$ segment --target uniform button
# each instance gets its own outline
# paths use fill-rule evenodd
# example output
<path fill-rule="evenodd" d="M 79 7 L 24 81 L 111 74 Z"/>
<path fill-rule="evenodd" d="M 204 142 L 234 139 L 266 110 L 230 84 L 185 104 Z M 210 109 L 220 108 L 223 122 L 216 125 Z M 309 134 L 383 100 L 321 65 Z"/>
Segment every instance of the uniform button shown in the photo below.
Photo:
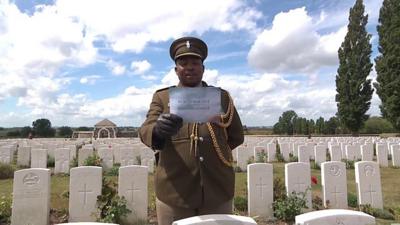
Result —
<path fill-rule="evenodd" d="M 199 137 L 199 141 L 203 142 L 201 141 L 203 141 L 203 137 Z"/>
<path fill-rule="evenodd" d="M 205 159 L 201 156 L 200 155 L 199 159 L 202 163 L 204 160 Z"/>

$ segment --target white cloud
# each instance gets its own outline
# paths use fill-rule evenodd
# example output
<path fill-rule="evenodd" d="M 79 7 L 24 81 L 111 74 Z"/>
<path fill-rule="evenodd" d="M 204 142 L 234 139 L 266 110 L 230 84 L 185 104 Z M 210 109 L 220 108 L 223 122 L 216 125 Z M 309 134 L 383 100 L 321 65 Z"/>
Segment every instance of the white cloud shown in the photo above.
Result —
<path fill-rule="evenodd" d="M 95 75 L 89 75 L 91 76 L 87 76 L 81 77 L 80 82 L 82 84 L 86 84 L 93 85 L 95 84 L 97 80 L 101 78 L 101 76 Z"/>
<path fill-rule="evenodd" d="M 107 66 L 110 71 L 111 69 L 112 74 L 118 76 L 123 75 L 126 71 L 126 67 L 112 60 L 110 60 L 107 62 Z"/>
<path fill-rule="evenodd" d="M 143 74 L 148 71 L 151 67 L 151 65 L 147 60 L 143 60 L 141 61 L 133 61 L 131 64 L 131 69 L 132 69 L 134 74 Z"/>
<path fill-rule="evenodd" d="M 266 29 L 258 36 L 250 50 L 248 56 L 248 60 L 250 65 L 263 71 L 272 72 L 286 72 L 309 73 L 315 72 L 323 66 L 331 66 L 338 64 L 337 54 L 337 50 L 342 42 L 346 32 L 345 27 L 335 32 L 323 35 L 317 33 L 317 25 L 319 21 L 315 21 L 308 15 L 304 7 L 277 14 L 274 18 L 271 29 Z"/>

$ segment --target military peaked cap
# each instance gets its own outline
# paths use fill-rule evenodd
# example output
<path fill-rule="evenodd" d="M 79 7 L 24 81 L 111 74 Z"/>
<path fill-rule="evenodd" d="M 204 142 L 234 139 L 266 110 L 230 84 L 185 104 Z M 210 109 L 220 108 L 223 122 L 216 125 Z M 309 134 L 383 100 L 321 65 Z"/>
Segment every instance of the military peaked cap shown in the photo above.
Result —
<path fill-rule="evenodd" d="M 171 58 L 175 61 L 180 57 L 189 55 L 196 56 L 200 58 L 201 58 L 203 62 L 206 58 L 208 53 L 208 49 L 207 46 L 204 41 L 194 37 L 183 37 L 176 40 L 171 44 L 170 49 L 170 54 Z"/>

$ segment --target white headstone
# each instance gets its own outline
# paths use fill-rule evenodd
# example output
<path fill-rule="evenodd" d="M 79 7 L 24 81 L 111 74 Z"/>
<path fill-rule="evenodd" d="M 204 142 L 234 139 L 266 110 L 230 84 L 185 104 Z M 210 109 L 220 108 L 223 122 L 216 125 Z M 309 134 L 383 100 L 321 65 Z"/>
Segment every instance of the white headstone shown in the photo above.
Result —
<path fill-rule="evenodd" d="M 120 150 L 121 158 L 120 160 L 121 166 L 126 166 L 138 164 L 136 162 L 135 154 L 132 148 L 121 148 Z"/>
<path fill-rule="evenodd" d="M 97 196 L 101 194 L 102 180 L 102 167 L 84 166 L 82 167 L 75 167 L 70 170 L 70 184 L 69 207 L 69 222 L 92 222 L 96 221 L 96 216 L 98 212 L 96 206 Z"/>
<path fill-rule="evenodd" d="M 6 164 L 11 164 L 13 157 L 13 152 L 11 146 L 0 146 L 0 162 Z"/>
<path fill-rule="evenodd" d="M 108 169 L 112 168 L 113 166 L 114 161 L 113 160 L 113 149 L 109 148 L 101 148 L 98 150 L 98 154 L 99 156 L 102 160 L 102 164 L 103 168 Z"/>
<path fill-rule="evenodd" d="M 266 147 L 262 146 L 255 146 L 253 151 L 254 151 L 253 157 L 254 155 L 255 162 L 259 162 L 260 159 L 262 162 L 266 162 L 265 161 L 264 157 L 267 155 L 267 151 Z"/>
<path fill-rule="evenodd" d="M 310 166 L 308 163 L 296 162 L 292 162 L 294 163 L 289 163 L 285 164 L 285 181 L 286 191 L 288 195 L 292 194 L 293 192 L 300 193 L 306 193 L 305 195 L 307 203 L 307 207 L 311 209 L 312 205 L 311 190 L 311 175 Z"/>
<path fill-rule="evenodd" d="M 176 221 L 173 222 L 172 225 L 256 225 L 257 223 L 252 218 L 248 217 L 233 215 L 215 214 L 211 214 L 213 215 L 205 215 L 192 217 Z"/>
<path fill-rule="evenodd" d="M 118 188 L 118 192 L 119 196 L 123 196 L 127 201 L 127 207 L 133 212 L 127 216 L 127 221 L 147 220 L 148 214 L 147 210 L 148 204 L 148 170 L 146 166 L 127 166 L 119 168 Z"/>
<path fill-rule="evenodd" d="M 346 145 L 345 147 L 346 159 L 352 161 L 356 161 L 357 159 L 356 147 L 353 145 Z"/>
<path fill-rule="evenodd" d="M 273 168 L 272 164 L 262 163 L 249 164 L 247 170 L 248 172 L 247 177 L 248 199 L 248 212 L 251 217 L 257 216 L 267 218 L 273 218 L 273 210 L 272 206 L 273 200 Z"/>
<path fill-rule="evenodd" d="M 326 146 L 324 145 L 317 145 L 314 147 L 315 163 L 317 163 L 319 165 L 324 162 L 326 161 Z"/>
<path fill-rule="evenodd" d="M 267 144 L 267 162 L 271 162 L 276 161 L 276 143 L 274 142 L 272 142 Z"/>
<path fill-rule="evenodd" d="M 31 152 L 31 168 L 47 168 L 47 150 L 43 149 L 32 149 Z"/>
<path fill-rule="evenodd" d="M 392 148 L 392 163 L 394 167 L 400 167 L 400 145 L 393 145 Z"/>
<path fill-rule="evenodd" d="M 243 146 L 239 146 L 237 152 L 237 165 L 242 171 L 246 171 L 247 169 L 247 162 L 249 158 L 249 152 L 247 148 Z"/>
<path fill-rule="evenodd" d="M 50 203 L 50 169 L 23 169 L 15 172 L 13 186 L 13 202 L 11 224 L 14 225 L 24 225 L 28 224 L 37 225 L 48 225 L 49 221 Z"/>
<path fill-rule="evenodd" d="M 291 151 L 290 150 L 290 144 L 288 143 L 281 143 L 280 146 L 280 152 L 282 155 L 285 161 L 289 161 L 290 160 L 289 156 Z"/>
<path fill-rule="evenodd" d="M 342 209 L 329 209 L 323 210 L 315 211 L 299 215 L 295 217 L 296 225 L 375 225 L 375 218 L 372 216 L 362 212 Z"/>
<path fill-rule="evenodd" d="M 386 144 L 377 144 L 377 150 L 376 148 L 377 158 L 377 162 L 378 162 L 380 166 L 384 167 L 388 167 L 388 148 Z"/>
<path fill-rule="evenodd" d="M 337 209 L 347 209 L 347 184 L 346 167 L 345 163 L 341 162 L 334 161 L 332 162 L 326 162 L 321 164 L 321 181 L 322 185 L 323 197 L 324 206 L 328 208 Z"/>
<path fill-rule="evenodd" d="M 380 171 L 379 164 L 375 162 L 365 161 L 355 163 L 355 174 L 356 184 L 358 195 L 358 204 L 361 205 L 370 204 L 374 208 L 378 208 L 382 209 L 383 207 Z"/>
<path fill-rule="evenodd" d="M 340 145 L 331 145 L 329 149 L 330 154 L 331 158 L 331 161 L 341 161 L 342 159 L 342 154 Z"/>
<path fill-rule="evenodd" d="M 31 148 L 27 146 L 25 147 L 18 147 L 17 160 L 17 165 L 24 166 L 30 166 Z"/>
<path fill-rule="evenodd" d="M 310 157 L 308 149 L 306 145 L 301 145 L 299 146 L 298 147 L 298 162 L 307 163 L 311 162 L 310 161 Z"/>
<path fill-rule="evenodd" d="M 69 173 L 70 165 L 70 149 L 68 148 L 56 148 L 54 152 L 55 158 L 55 164 L 54 173 L 56 174 L 60 173 L 64 173 L 68 174 Z"/>
<path fill-rule="evenodd" d="M 91 147 L 84 147 L 78 151 L 78 166 L 80 166 L 84 165 L 84 163 L 86 159 L 94 154 L 93 148 Z"/>
<path fill-rule="evenodd" d="M 361 145 L 361 157 L 362 161 L 373 161 L 373 145 L 369 144 L 367 145 Z"/>

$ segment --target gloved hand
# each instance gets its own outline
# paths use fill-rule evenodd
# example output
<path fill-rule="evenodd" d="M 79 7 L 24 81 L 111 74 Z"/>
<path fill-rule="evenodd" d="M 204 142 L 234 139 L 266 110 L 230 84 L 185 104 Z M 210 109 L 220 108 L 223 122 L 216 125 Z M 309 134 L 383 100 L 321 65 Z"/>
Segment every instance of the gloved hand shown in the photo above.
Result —
<path fill-rule="evenodd" d="M 153 133 L 157 138 L 162 139 L 168 138 L 176 134 L 183 124 L 183 119 L 180 117 L 174 114 L 161 114 L 158 119 L 157 118 L 156 124 L 153 129 Z"/>

